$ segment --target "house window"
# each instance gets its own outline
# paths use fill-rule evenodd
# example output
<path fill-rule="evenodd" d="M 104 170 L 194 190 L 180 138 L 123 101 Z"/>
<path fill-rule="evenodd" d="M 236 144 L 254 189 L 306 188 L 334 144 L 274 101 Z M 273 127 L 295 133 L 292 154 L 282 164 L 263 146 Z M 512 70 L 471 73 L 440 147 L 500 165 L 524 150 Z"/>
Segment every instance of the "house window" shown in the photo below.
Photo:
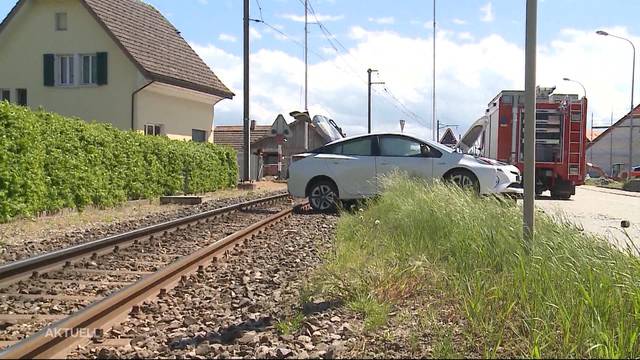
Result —
<path fill-rule="evenodd" d="M 161 125 L 159 124 L 146 124 L 144 127 L 144 131 L 145 135 L 156 136 L 160 136 L 161 134 Z"/>
<path fill-rule="evenodd" d="M 90 55 L 80 55 L 81 63 L 81 83 L 84 85 L 97 84 L 98 71 L 97 60 L 97 55 L 92 54 Z"/>
<path fill-rule="evenodd" d="M 27 106 L 28 103 L 27 98 L 27 89 L 16 89 L 17 97 L 17 104 L 23 106 Z"/>
<path fill-rule="evenodd" d="M 56 31 L 66 31 L 67 29 L 67 13 L 62 12 L 60 13 L 56 13 L 55 16 Z"/>
<path fill-rule="evenodd" d="M 11 91 L 8 89 L 1 89 L 0 92 L 0 101 L 6 101 L 10 102 L 11 100 Z"/>
<path fill-rule="evenodd" d="M 74 55 L 58 55 L 57 58 L 57 81 L 58 85 L 65 86 L 74 85 Z"/>
<path fill-rule="evenodd" d="M 206 131 L 202 130 L 194 129 L 192 129 L 192 141 L 196 142 L 200 142 L 202 143 L 206 142 Z"/>

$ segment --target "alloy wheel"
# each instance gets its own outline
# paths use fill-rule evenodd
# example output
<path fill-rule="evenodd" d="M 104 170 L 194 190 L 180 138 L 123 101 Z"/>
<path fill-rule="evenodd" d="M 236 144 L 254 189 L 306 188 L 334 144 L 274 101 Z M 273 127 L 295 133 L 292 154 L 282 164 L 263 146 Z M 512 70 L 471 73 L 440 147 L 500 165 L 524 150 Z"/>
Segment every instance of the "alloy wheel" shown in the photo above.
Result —
<path fill-rule="evenodd" d="M 310 199 L 312 207 L 317 210 L 324 211 L 328 210 L 334 206 L 336 199 L 336 195 L 333 189 L 329 185 L 325 184 L 321 184 L 314 187 L 311 192 Z"/>

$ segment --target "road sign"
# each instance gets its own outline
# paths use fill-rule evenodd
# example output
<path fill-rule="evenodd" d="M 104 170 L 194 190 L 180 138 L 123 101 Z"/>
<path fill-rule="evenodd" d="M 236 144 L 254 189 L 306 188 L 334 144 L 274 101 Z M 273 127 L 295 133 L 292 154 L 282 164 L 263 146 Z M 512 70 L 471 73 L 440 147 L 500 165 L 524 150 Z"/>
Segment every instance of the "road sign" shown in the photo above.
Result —
<path fill-rule="evenodd" d="M 271 133 L 274 136 L 278 136 L 280 135 L 286 137 L 284 138 L 289 138 L 293 135 L 283 115 L 279 114 L 272 126 Z"/>

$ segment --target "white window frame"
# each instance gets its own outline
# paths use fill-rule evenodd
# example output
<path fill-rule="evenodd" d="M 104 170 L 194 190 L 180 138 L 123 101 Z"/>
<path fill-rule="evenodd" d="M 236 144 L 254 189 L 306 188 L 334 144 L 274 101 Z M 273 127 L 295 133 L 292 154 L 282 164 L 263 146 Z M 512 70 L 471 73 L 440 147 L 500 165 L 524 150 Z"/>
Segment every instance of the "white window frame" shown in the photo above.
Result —
<path fill-rule="evenodd" d="M 97 79 L 98 75 L 97 70 L 97 53 L 92 53 L 90 54 L 82 54 L 78 55 L 79 68 L 79 84 L 85 86 L 93 86 L 97 85 Z M 85 82 L 84 76 L 85 64 L 84 60 L 86 56 L 90 58 L 89 63 L 89 82 Z"/>
<path fill-rule="evenodd" d="M 58 31 L 67 31 L 68 29 L 68 14 L 65 12 L 56 12 L 54 16 L 55 26 L 55 30 Z M 62 26 L 61 17 L 64 16 L 64 27 Z"/>
<path fill-rule="evenodd" d="M 145 135 L 154 136 L 161 136 L 163 132 L 163 125 L 161 124 L 145 124 L 143 130 Z"/>
<path fill-rule="evenodd" d="M 77 77 L 77 66 L 74 64 L 77 63 L 76 56 L 72 54 L 61 54 L 59 55 L 55 55 L 55 80 L 56 86 L 63 87 L 68 87 L 76 85 Z M 63 58 L 67 59 L 67 63 L 66 69 L 67 73 L 67 79 L 62 79 L 62 68 Z M 72 60 L 70 63 L 68 60 Z"/>
<path fill-rule="evenodd" d="M 7 100 L 9 102 L 11 102 L 12 97 L 12 93 L 11 89 L 7 88 L 0 88 L 0 101 Z M 8 92 L 9 94 L 9 98 L 7 99 L 3 99 L 2 97 L 4 92 Z"/>

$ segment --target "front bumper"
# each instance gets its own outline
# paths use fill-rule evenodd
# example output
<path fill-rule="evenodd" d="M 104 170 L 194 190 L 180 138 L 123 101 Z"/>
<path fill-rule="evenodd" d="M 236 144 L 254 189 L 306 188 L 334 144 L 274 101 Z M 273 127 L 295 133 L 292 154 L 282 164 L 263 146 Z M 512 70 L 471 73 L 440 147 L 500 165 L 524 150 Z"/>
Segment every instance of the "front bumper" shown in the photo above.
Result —
<path fill-rule="evenodd" d="M 519 170 L 513 166 L 509 166 L 505 167 L 501 167 L 497 168 L 496 185 L 492 192 L 506 194 L 517 195 L 521 196 L 524 192 L 522 185 L 522 177 Z"/>

